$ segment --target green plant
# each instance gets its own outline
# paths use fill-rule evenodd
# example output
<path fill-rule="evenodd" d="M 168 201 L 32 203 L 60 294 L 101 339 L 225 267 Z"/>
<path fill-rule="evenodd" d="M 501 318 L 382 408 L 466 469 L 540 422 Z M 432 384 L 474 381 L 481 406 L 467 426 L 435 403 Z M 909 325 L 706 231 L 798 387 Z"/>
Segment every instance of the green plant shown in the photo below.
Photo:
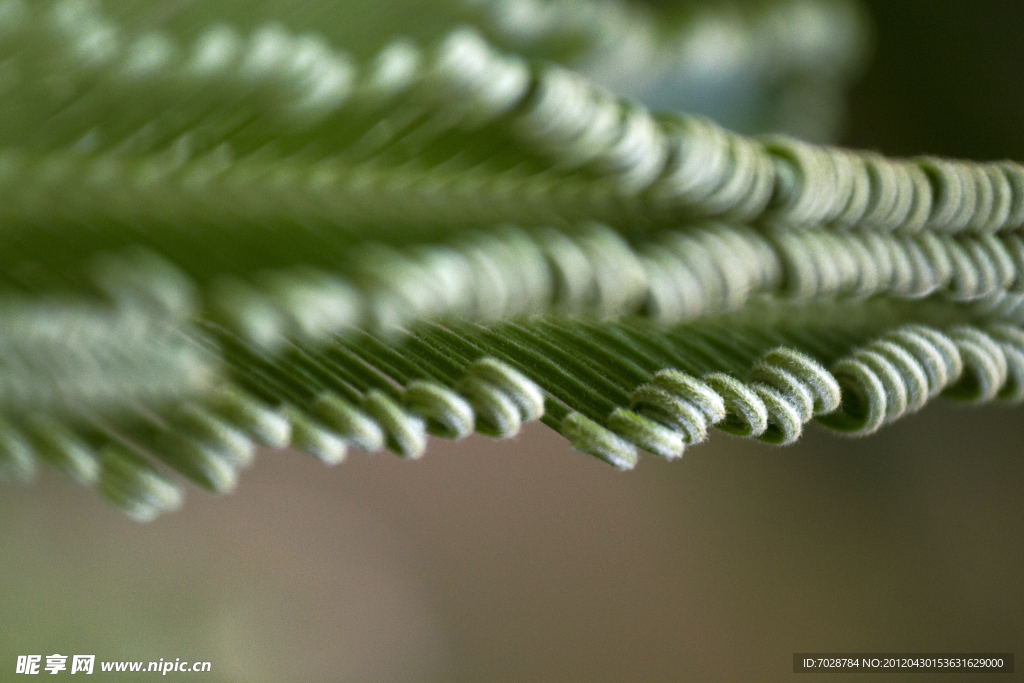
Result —
<path fill-rule="evenodd" d="M 856 67 L 861 28 L 856 13 L 842 3 L 745 4 L 713 14 L 690 7 L 657 21 L 638 7 L 615 3 L 455 2 L 432 5 L 329 5 L 217 2 L 182 5 L 123 2 L 105 8 L 73 0 L 38 5 L 7 0 L 0 5 L 0 139 L 0 271 L 3 275 L 0 469 L 11 479 L 29 479 L 40 459 L 100 491 L 129 514 L 143 521 L 180 504 L 181 493 L 164 466 L 213 491 L 229 491 L 258 444 L 303 449 L 331 464 L 342 460 L 349 445 L 419 458 L 428 436 L 514 435 L 523 422 L 540 419 L 582 450 L 625 470 L 635 465 L 638 448 L 673 459 L 712 428 L 784 445 L 812 418 L 839 432 L 867 435 L 940 394 L 971 402 L 1024 400 L 1024 167 L 1011 162 L 977 164 L 926 158 L 903 160 L 823 146 L 780 135 L 744 137 L 700 116 L 651 113 L 561 64 L 617 87 L 683 93 L 713 111 L 724 92 L 748 94 L 730 114 L 749 130 L 783 127 L 791 100 L 822 105 L 789 123 L 824 136 L 835 91 Z M 729 53 L 725 90 L 714 92 L 679 75 L 716 73 L 707 61 L 724 25 L 762 50 Z M 285 16 L 315 33 L 294 33 L 267 18 Z M 750 70 L 762 88 L 750 95 Z"/>

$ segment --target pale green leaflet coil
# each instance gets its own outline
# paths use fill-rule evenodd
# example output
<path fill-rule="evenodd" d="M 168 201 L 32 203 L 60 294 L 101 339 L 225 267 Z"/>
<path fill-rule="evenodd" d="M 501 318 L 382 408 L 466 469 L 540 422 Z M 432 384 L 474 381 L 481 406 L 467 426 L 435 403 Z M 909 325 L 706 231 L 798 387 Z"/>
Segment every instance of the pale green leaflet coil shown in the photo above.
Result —
<path fill-rule="evenodd" d="M 343 461 L 349 447 L 419 458 L 433 436 L 457 440 L 474 432 L 505 439 L 536 419 L 561 433 L 578 449 L 623 470 L 634 467 L 640 449 L 673 460 L 717 430 L 774 444 L 793 443 L 811 419 L 842 434 L 867 435 L 941 395 L 972 403 L 1024 401 L 1024 170 L 1015 162 L 974 163 L 933 158 L 899 159 L 816 144 L 834 132 L 843 89 L 861 66 L 866 28 L 856 6 L 839 0 L 692 1 L 658 11 L 622 0 L 423 0 L 326 2 L 0 0 L 0 469 L 0 476 L 27 481 L 42 462 L 97 490 L 133 518 L 145 521 L 182 504 L 181 476 L 214 492 L 229 492 L 259 446 L 302 449 L 330 465 Z"/>

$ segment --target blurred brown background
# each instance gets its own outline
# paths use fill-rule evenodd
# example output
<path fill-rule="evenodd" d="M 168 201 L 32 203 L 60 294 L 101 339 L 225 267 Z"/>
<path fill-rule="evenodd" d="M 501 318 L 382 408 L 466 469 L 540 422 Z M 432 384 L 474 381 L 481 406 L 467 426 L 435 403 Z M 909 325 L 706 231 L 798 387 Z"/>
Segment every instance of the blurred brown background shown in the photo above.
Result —
<path fill-rule="evenodd" d="M 1024 656 L 1024 410 L 935 405 L 867 440 L 839 440 L 812 429 L 797 447 L 774 449 L 717 434 L 673 465 L 646 456 L 634 473 L 622 474 L 570 449 L 560 438 L 535 425 L 510 443 L 475 437 L 454 445 L 436 439 L 424 460 L 409 464 L 387 454 L 351 454 L 349 462 L 331 471 L 295 453 L 264 453 L 233 496 L 214 498 L 193 490 L 183 511 L 144 526 L 127 521 L 95 497 L 49 474 L 33 487 L 0 489 L 0 671 L 12 672 L 16 654 L 96 654 L 99 659 L 209 659 L 215 673 L 164 680 L 245 681 L 728 681 L 847 680 L 843 676 L 792 675 L 794 651 L 1013 651 Z M 970 3 L 873 0 L 877 57 L 852 96 L 846 143 L 894 154 L 938 153 L 977 158 L 1024 157 L 1024 4 L 1017 0 Z M 993 675 L 871 675 L 871 681 L 994 680 Z"/>

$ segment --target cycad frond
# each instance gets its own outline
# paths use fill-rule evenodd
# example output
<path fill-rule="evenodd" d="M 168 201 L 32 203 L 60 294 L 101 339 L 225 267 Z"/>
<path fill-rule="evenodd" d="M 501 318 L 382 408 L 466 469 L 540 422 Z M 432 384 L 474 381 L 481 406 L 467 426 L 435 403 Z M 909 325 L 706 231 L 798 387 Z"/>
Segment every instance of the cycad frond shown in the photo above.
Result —
<path fill-rule="evenodd" d="M 181 503 L 163 464 L 212 491 L 229 491 L 257 445 L 298 447 L 333 465 L 350 446 L 420 457 L 428 435 L 512 437 L 524 422 L 542 420 L 582 450 L 625 470 L 635 465 L 639 448 L 673 459 L 713 428 L 774 443 L 791 443 L 812 418 L 841 433 L 867 434 L 941 394 L 972 402 L 1024 399 L 1024 165 L 886 158 L 777 136 L 746 137 L 695 114 L 657 114 L 608 87 L 649 96 L 655 83 L 715 111 L 715 95 L 694 85 L 693 74 L 708 76 L 716 39 L 736 93 L 751 77 L 767 89 L 818 87 L 826 98 L 856 67 L 859 17 L 846 3 L 798 3 L 681 13 L 659 24 L 637 7 L 613 3 L 441 3 L 432 14 L 412 2 L 395 26 L 363 25 L 379 5 L 322 6 L 288 29 L 286 7 L 221 0 L 163 15 L 146 2 L 107 8 L 75 0 L 35 5 L 8 0 L 0 6 L 0 106 L 7 124 L 0 133 L 0 274 L 7 299 L 0 324 L 0 472 L 11 478 L 30 478 L 38 458 L 101 491 L 133 517 L 146 520 Z M 752 128 L 776 126 L 781 119 L 764 91 L 736 109 Z M 788 51 L 780 30 L 808 37 Z"/>

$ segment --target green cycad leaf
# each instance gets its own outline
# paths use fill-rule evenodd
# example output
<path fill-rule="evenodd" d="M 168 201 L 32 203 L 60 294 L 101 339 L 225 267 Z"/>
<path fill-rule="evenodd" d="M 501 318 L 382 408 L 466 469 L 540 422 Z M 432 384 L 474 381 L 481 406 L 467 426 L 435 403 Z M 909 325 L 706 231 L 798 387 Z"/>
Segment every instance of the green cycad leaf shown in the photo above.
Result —
<path fill-rule="evenodd" d="M 150 519 L 182 502 L 171 470 L 214 492 L 229 491 L 259 445 L 300 448 L 333 465 L 352 447 L 421 457 L 429 435 L 458 439 L 474 432 L 505 438 L 539 419 L 584 451 L 624 470 L 636 465 L 638 449 L 675 459 L 713 428 L 777 444 L 792 443 L 812 418 L 841 433 L 867 434 L 942 395 L 973 402 L 1024 400 L 1024 167 L 1011 162 L 975 164 L 928 158 L 905 160 L 814 145 L 784 136 L 744 137 L 695 114 L 655 114 L 620 91 L 666 103 L 668 90 L 710 112 L 730 90 L 744 126 L 778 128 L 769 91 L 833 91 L 855 65 L 861 25 L 847 4 L 763 3 L 728 11 L 695 5 L 658 21 L 637 7 L 619 3 L 495 2 L 387 5 L 395 23 L 381 21 L 382 4 L 198 2 L 175 11 L 145 2 L 101 6 L 75 0 L 33 3 L 0 3 L 0 222 L 0 275 L 6 303 L 0 310 L 0 474 L 28 479 L 40 459 L 101 492 L 136 519 Z M 807 38 L 786 54 L 778 49 L 780 30 Z M 718 73 L 717 91 L 690 77 Z"/>

